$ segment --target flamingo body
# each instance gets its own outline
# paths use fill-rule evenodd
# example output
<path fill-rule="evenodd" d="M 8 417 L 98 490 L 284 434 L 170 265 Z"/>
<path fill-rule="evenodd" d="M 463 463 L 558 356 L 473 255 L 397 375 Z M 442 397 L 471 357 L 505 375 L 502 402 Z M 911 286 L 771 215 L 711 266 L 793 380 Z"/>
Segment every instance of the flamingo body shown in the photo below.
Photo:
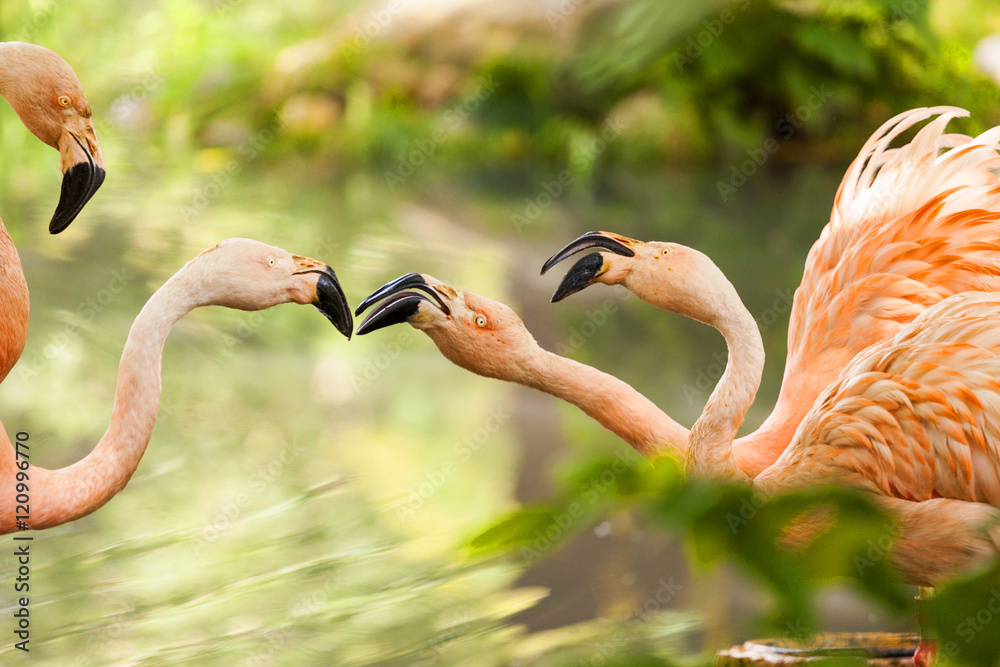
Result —
<path fill-rule="evenodd" d="M 788 337 L 788 353 L 780 392 L 772 413 L 755 432 L 735 441 L 732 452 L 739 469 L 753 478 L 777 459 L 820 394 L 863 349 L 889 338 L 931 306 L 952 295 L 967 291 L 1000 291 L 1000 180 L 993 171 L 1000 166 L 1000 126 L 973 138 L 944 132 L 948 121 L 968 113 L 950 106 L 910 110 L 886 122 L 865 144 L 840 184 L 830 219 L 808 255 L 803 276 L 793 300 Z M 677 257 L 693 251 L 677 244 L 655 242 L 645 243 L 615 234 L 592 232 L 580 237 L 551 258 L 542 271 L 581 249 L 597 246 L 609 251 L 581 259 L 565 278 L 553 300 L 558 300 L 595 282 L 622 285 L 649 304 L 705 322 L 714 322 L 724 307 L 695 275 L 678 276 Z M 889 145 L 901 132 L 936 114 L 937 118 L 922 128 L 910 143 L 895 149 Z M 676 290 L 681 279 L 692 281 L 700 290 Z M 718 271 L 714 266 L 700 261 L 691 271 Z"/>

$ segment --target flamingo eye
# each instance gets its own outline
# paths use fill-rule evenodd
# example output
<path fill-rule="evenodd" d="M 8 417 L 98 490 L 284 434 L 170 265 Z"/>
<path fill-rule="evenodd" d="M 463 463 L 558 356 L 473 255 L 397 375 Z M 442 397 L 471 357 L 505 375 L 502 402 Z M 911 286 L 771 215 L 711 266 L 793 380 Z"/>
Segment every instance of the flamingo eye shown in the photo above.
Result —
<path fill-rule="evenodd" d="M 268 267 L 274 267 L 276 263 L 276 259 L 272 256 L 269 256 L 266 263 Z"/>
<path fill-rule="evenodd" d="M 68 108 L 72 103 L 72 101 L 70 97 L 66 95 L 60 95 L 57 99 L 59 105 L 64 108 Z"/>
<path fill-rule="evenodd" d="M 670 254 L 670 248 L 665 248 L 662 252 L 663 255 L 667 255 Z"/>
<path fill-rule="evenodd" d="M 485 316 L 479 314 L 474 318 L 474 322 L 478 328 L 484 328 L 487 324 L 487 320 Z"/>

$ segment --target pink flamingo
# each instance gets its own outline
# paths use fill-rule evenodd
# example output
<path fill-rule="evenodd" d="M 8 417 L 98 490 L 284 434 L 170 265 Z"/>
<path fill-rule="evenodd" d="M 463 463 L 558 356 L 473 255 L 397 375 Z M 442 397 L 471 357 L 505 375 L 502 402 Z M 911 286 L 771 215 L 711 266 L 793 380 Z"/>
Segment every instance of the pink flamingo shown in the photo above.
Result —
<path fill-rule="evenodd" d="M 18 456 L 1 428 L 5 443 L 0 443 L 0 535 L 27 528 L 38 530 L 59 525 L 84 517 L 101 507 L 124 488 L 135 471 L 151 436 L 158 408 L 161 385 L 161 359 L 164 345 L 172 324 L 194 308 L 213 305 L 249 311 L 265 309 L 283 303 L 313 304 L 348 338 L 353 327 L 350 311 L 333 269 L 321 262 L 248 239 L 230 239 L 210 248 L 191 260 L 149 299 L 132 326 L 122 354 L 112 416 L 107 430 L 91 454 L 67 467 L 51 471 L 37 466 Z"/>
<path fill-rule="evenodd" d="M 356 311 L 356 316 L 378 301 L 384 300 L 359 326 L 357 333 L 363 335 L 392 324 L 407 322 L 430 337 L 444 356 L 457 365 L 479 375 L 513 382 L 539 390 L 570 402 L 648 457 L 669 452 L 664 443 L 686 443 L 687 431 L 631 386 L 615 377 L 591 367 L 547 351 L 540 347 L 514 311 L 504 304 L 473 293 L 460 291 L 428 275 L 412 273 L 384 285 L 362 302 Z"/>
<path fill-rule="evenodd" d="M 980 293 L 958 294 L 933 306 L 891 338 L 867 349 L 846 367 L 811 409 L 788 450 L 753 482 L 767 493 L 840 479 L 876 494 L 904 521 L 904 547 L 898 566 L 908 581 L 928 586 L 960 570 L 960 565 L 996 551 L 996 541 L 984 528 L 1000 514 L 993 505 L 1000 504 L 1000 436 L 1000 373 L 1000 294 Z M 627 384 L 607 374 L 541 349 L 515 313 L 503 303 L 452 287 L 424 274 L 409 274 L 382 287 L 360 305 L 358 313 L 381 300 L 356 330 L 359 336 L 403 321 L 428 335 L 446 358 L 471 372 L 532 387 L 573 403 L 648 456 L 668 452 L 652 434 L 672 428 L 667 417 Z M 726 329 L 735 349 L 757 352 L 735 356 L 691 433 L 687 464 L 691 473 L 750 482 L 731 456 L 732 437 L 743 417 L 763 365 L 763 348 L 755 326 L 731 284 L 706 256 L 680 245 L 670 260 L 686 264 L 673 286 L 681 300 L 694 304 L 710 291 L 720 305 L 717 315 L 705 315 L 711 325 Z M 856 449 L 857 461 L 843 456 L 840 446 Z M 727 323 L 743 321 L 742 329 Z"/>
<path fill-rule="evenodd" d="M 908 111 L 886 122 L 864 145 L 839 187 L 830 221 L 809 253 L 802 281 L 795 294 L 788 335 L 788 355 L 781 390 L 773 412 L 757 431 L 733 442 L 732 455 L 738 468 L 752 478 L 776 460 L 819 395 L 857 354 L 873 343 L 887 339 L 933 304 L 962 291 L 1000 291 L 1000 179 L 991 171 L 1000 166 L 997 150 L 1000 126 L 974 138 L 943 133 L 948 120 L 967 113 L 949 106 Z M 694 251 L 669 243 L 644 243 L 617 234 L 590 232 L 573 241 L 546 262 L 542 273 L 577 251 L 598 246 L 606 251 L 584 256 L 569 272 L 552 298 L 557 301 L 593 283 L 621 284 L 649 304 L 706 322 L 714 318 L 721 305 L 715 293 L 681 295 L 677 290 L 679 263 Z M 889 149 L 892 139 L 912 125 L 934 114 L 941 114 L 904 147 Z M 727 336 L 731 358 L 744 354 L 762 358 L 763 350 Z M 757 329 L 751 316 L 733 310 L 728 329 Z M 759 376 L 744 375 L 740 400 L 753 401 Z M 698 275 L 682 272 L 686 281 L 699 281 Z"/>
<path fill-rule="evenodd" d="M 686 465 L 689 474 L 749 483 L 766 495 L 819 484 L 844 483 L 869 492 L 901 522 L 901 533 L 889 557 L 905 580 L 929 588 L 998 556 L 1000 547 L 1000 293 L 969 291 L 941 299 L 939 295 L 911 322 L 900 327 L 894 335 L 863 350 L 825 388 L 797 426 L 793 440 L 776 461 L 752 480 L 737 462 L 734 437 L 753 400 L 764 365 L 763 345 L 753 319 L 730 282 L 706 255 L 678 244 L 647 244 L 629 260 L 639 271 L 642 299 L 713 326 L 723 333 L 730 351 L 727 368 L 690 433 Z M 970 226 L 994 223 L 999 215 L 984 210 L 948 215 L 944 222 L 958 220 Z M 923 666 L 932 662 L 936 647 L 923 641 L 914 662 Z M 570 271 L 557 294 L 585 284 L 579 271 Z M 817 526 L 805 522 L 793 537 L 806 540 Z M 905 262 L 921 262 L 920 253 L 907 252 Z M 981 248 L 994 253 L 992 243 Z M 892 303 L 879 304 L 891 312 Z"/>
<path fill-rule="evenodd" d="M 79 81 L 71 67 L 58 54 L 39 46 L 17 42 L 0 43 L 0 95 L 6 98 L 28 129 L 42 141 L 58 149 L 61 156 L 61 168 L 64 175 L 60 199 L 49 226 L 51 234 L 59 233 L 70 224 L 101 185 L 105 177 L 104 157 L 96 135 L 90 108 Z M 28 291 L 19 257 L 5 226 L 0 220 L 0 383 L 5 378 L 20 356 L 26 340 L 29 308 Z"/>

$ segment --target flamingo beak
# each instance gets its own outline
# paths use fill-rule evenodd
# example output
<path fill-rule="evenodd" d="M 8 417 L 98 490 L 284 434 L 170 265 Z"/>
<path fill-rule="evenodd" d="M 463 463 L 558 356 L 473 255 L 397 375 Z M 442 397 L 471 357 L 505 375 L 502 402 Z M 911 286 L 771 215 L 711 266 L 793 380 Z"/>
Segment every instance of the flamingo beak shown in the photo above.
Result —
<path fill-rule="evenodd" d="M 422 274 L 410 273 L 388 283 L 379 288 L 363 301 L 355 312 L 356 317 L 378 301 L 383 300 L 365 319 L 357 329 L 357 335 L 363 335 L 391 325 L 407 322 L 419 312 L 419 306 L 422 301 L 430 303 L 441 310 L 444 315 L 449 316 L 451 311 L 438 292 L 426 280 Z M 416 290 L 424 294 L 406 290 Z"/>
<path fill-rule="evenodd" d="M 598 277 L 607 271 L 608 263 L 600 253 L 591 253 L 578 260 L 567 273 L 551 298 L 551 302 L 555 303 L 573 294 L 582 290 L 596 281 Z"/>
<path fill-rule="evenodd" d="M 541 276 L 555 265 L 572 255 L 583 250 L 594 247 L 599 247 L 626 257 L 634 257 L 636 253 L 630 246 L 641 245 L 640 241 L 616 234 L 598 231 L 592 231 L 584 234 L 568 244 L 548 259 L 544 264 L 541 270 Z"/>
<path fill-rule="evenodd" d="M 353 320 L 348 302 L 335 273 L 332 268 L 324 263 L 306 258 L 296 257 L 298 264 L 308 267 L 292 275 L 317 274 L 315 293 L 311 303 L 330 321 L 341 334 L 350 339 L 353 328 Z"/>
<path fill-rule="evenodd" d="M 612 233 L 593 231 L 584 234 L 568 244 L 545 262 L 541 271 L 543 275 L 556 264 L 576 253 L 589 248 L 598 247 L 625 257 L 635 257 L 636 253 L 631 246 L 641 245 L 640 241 Z M 550 301 L 555 303 L 585 288 L 594 282 L 609 269 L 609 261 L 600 253 L 590 253 L 575 263 L 563 279 Z"/>
<path fill-rule="evenodd" d="M 106 176 L 104 157 L 91 119 L 78 117 L 73 128 L 65 127 L 56 147 L 60 150 L 62 170 L 64 174 L 59 202 L 49 225 L 50 233 L 57 234 L 64 230 L 76 217 L 94 194 L 102 185 Z"/>

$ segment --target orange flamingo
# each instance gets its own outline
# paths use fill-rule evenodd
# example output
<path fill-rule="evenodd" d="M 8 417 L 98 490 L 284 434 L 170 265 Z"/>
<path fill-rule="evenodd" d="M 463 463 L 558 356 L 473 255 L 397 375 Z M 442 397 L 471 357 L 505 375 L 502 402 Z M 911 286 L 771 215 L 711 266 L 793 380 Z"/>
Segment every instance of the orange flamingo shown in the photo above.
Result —
<path fill-rule="evenodd" d="M 765 494 L 816 484 L 847 483 L 871 494 L 900 521 L 900 531 L 889 557 L 905 581 L 927 587 L 975 567 L 1000 553 L 1000 379 L 1000 293 L 970 292 L 953 296 L 932 306 L 890 338 L 861 352 L 823 393 L 802 422 L 790 447 L 753 482 Z M 627 384 L 591 368 L 542 350 L 509 307 L 472 293 L 460 291 L 427 275 L 409 274 L 382 287 L 362 303 L 358 313 L 381 300 L 357 329 L 360 335 L 403 321 L 427 334 L 447 359 L 472 372 L 533 387 L 573 403 L 648 456 L 669 450 L 654 433 L 675 433 L 679 427 Z M 732 439 L 752 399 L 763 365 L 763 347 L 755 324 L 730 283 L 705 255 L 676 245 L 668 258 L 675 263 L 675 303 L 726 333 L 732 361 L 691 432 L 687 463 L 692 473 L 749 481 L 731 458 Z M 808 520 L 790 527 L 789 542 L 811 539 L 823 526 Z M 919 664 L 929 664 L 934 648 L 922 642 Z"/>
<path fill-rule="evenodd" d="M 788 449 L 752 483 L 770 494 L 801 486 L 844 481 L 874 494 L 901 520 L 904 529 L 896 547 L 896 564 L 907 581 L 928 587 L 998 552 L 1000 532 L 989 533 L 990 525 L 1000 521 L 1000 394 L 1000 294 L 969 292 L 951 297 L 931 307 L 894 336 L 860 353 L 824 392 L 803 421 Z M 514 312 L 502 303 L 445 284 L 427 275 L 409 274 L 380 288 L 359 307 L 358 313 L 381 300 L 356 330 L 359 336 L 402 321 L 427 334 L 448 360 L 475 373 L 536 388 L 574 403 L 625 440 L 640 440 L 652 429 L 649 417 L 659 411 L 628 385 L 602 372 L 542 350 Z M 694 304 L 711 292 L 720 306 L 708 322 L 725 330 L 735 349 L 760 353 L 731 356 L 733 360 L 691 432 L 687 463 L 691 473 L 750 482 L 734 463 L 729 450 L 752 395 L 763 364 L 762 343 L 751 318 L 725 276 L 702 254 L 687 248 L 690 270 L 678 268 L 679 279 L 673 284 L 681 299 Z M 648 455 L 655 452 L 656 440 L 647 448 L 636 447 Z"/>
<path fill-rule="evenodd" d="M 845 483 L 870 493 L 901 522 L 901 532 L 889 557 L 905 580 L 929 588 L 1000 555 L 1000 293 L 968 291 L 942 299 L 935 293 L 936 301 L 891 337 L 862 350 L 825 388 L 798 425 L 793 440 L 776 461 L 751 481 L 765 495 L 820 484 Z M 755 322 L 722 272 L 704 254 L 677 244 L 644 244 L 640 257 L 658 257 L 635 265 L 656 264 L 656 280 L 640 279 L 643 299 L 713 326 L 724 335 L 730 352 L 727 368 L 690 433 L 685 464 L 689 474 L 745 482 L 752 479 L 739 467 L 733 439 L 753 400 L 763 370 L 764 350 Z M 972 226 L 994 223 L 999 215 L 980 210 L 946 216 Z M 925 639 L 914 658 L 916 665 L 932 664 L 937 648 Z M 583 285 L 583 273 L 570 271 L 559 292 Z M 794 537 L 807 539 L 816 527 L 805 522 Z M 892 313 L 893 305 L 885 295 L 878 307 Z M 920 253 L 909 252 L 907 261 L 921 261 Z M 984 245 L 985 252 L 994 252 L 992 245 Z"/>
<path fill-rule="evenodd" d="M 848 170 L 838 190 L 831 218 L 809 253 L 802 282 L 795 294 L 788 335 L 788 355 L 781 390 L 773 412 L 757 431 L 734 442 L 731 450 L 737 467 L 753 478 L 777 459 L 819 394 L 860 351 L 893 335 L 931 305 L 962 291 L 1000 291 L 1000 180 L 991 170 L 1000 167 L 1000 126 L 975 138 L 943 133 L 948 120 L 967 113 L 952 107 L 910 110 L 888 121 L 870 138 Z M 706 322 L 720 305 L 715 294 L 678 295 L 679 268 L 693 251 L 671 243 L 644 243 L 616 234 L 589 232 L 569 244 L 546 262 L 542 273 L 575 252 L 596 246 L 606 250 L 583 257 L 569 272 L 553 297 L 555 302 L 593 283 L 621 284 L 649 304 Z M 936 113 L 940 116 L 922 129 L 909 144 L 895 150 L 888 147 L 894 137 L 914 124 Z M 759 377 L 745 376 L 743 401 L 752 402 Z M 731 358 L 740 354 L 763 356 L 762 349 L 746 345 L 737 351 L 728 337 Z M 756 329 L 753 319 L 734 312 L 742 320 L 727 325 Z M 683 279 L 697 281 L 699 277 L 685 270 Z"/>
<path fill-rule="evenodd" d="M 90 108 L 79 81 L 71 67 L 58 54 L 39 46 L 17 42 L 0 43 L 0 91 L 30 131 L 42 141 L 60 150 L 63 179 L 60 199 L 49 226 L 51 234 L 59 233 L 70 224 L 101 185 L 105 177 L 103 154 L 96 135 Z M 6 377 L 20 356 L 26 342 L 29 308 L 28 291 L 19 257 L 5 226 L 0 220 L 0 383 Z"/>
<path fill-rule="evenodd" d="M 110 426 L 93 451 L 83 459 L 67 467 L 55 470 L 40 468 L 17 455 L 5 433 L 0 448 L 0 535 L 28 527 L 36 530 L 60 525 L 86 516 L 101 507 L 124 488 L 135 471 L 149 441 L 157 414 L 161 384 L 161 363 L 163 347 L 173 323 L 194 308 L 211 305 L 251 311 L 265 309 L 283 303 L 313 304 L 348 338 L 353 325 L 350 310 L 333 270 L 326 264 L 248 239 L 231 239 L 201 253 L 164 284 L 147 302 L 132 326 L 122 354 Z M 21 505 L 17 493 L 29 501 Z"/>

